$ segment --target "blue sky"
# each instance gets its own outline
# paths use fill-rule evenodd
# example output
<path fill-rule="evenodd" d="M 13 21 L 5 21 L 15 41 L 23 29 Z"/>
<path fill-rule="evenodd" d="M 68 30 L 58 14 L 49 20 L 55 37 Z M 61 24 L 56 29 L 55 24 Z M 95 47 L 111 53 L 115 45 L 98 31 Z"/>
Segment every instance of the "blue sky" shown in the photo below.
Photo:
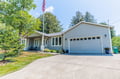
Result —
<path fill-rule="evenodd" d="M 72 18 L 75 14 L 76 11 L 79 11 L 83 13 L 83 14 L 87 11 L 91 13 L 93 16 L 94 14 L 94 16 L 98 23 L 99 22 L 107 22 L 109 20 L 110 25 L 113 25 L 115 28 L 117 36 L 119 33 L 120 35 L 120 0 L 46 0 L 46 7 L 47 11 L 52 13 L 57 16 L 58 20 L 60 21 L 63 26 L 64 29 L 68 29 L 68 27 L 70 23 Z M 42 14 L 41 8 L 42 4 L 42 1 L 44 0 L 34 0 L 34 1 L 37 6 L 38 7 L 34 10 L 30 11 L 30 15 L 31 14 L 36 17 L 37 17 L 41 14 Z"/>

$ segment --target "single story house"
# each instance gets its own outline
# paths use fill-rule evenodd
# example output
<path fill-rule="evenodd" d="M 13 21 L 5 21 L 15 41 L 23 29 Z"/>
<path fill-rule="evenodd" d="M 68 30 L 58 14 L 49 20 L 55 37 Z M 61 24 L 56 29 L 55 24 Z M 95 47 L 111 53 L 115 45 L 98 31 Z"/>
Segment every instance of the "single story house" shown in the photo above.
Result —
<path fill-rule="evenodd" d="M 57 33 L 47 34 L 37 31 L 34 31 L 36 32 L 32 34 L 25 38 L 25 46 L 24 50 L 33 50 L 33 49 L 37 50 L 41 50 L 42 35 L 44 34 L 44 44 L 45 48 L 58 50 L 62 50 L 61 49 L 69 53 L 104 53 L 106 52 L 105 48 L 109 48 L 109 52 L 112 53 L 112 49 L 111 38 L 110 29 L 111 27 L 104 25 L 98 24 L 87 22 L 81 22 L 79 23 L 74 26 L 70 28 L 66 31 Z"/>

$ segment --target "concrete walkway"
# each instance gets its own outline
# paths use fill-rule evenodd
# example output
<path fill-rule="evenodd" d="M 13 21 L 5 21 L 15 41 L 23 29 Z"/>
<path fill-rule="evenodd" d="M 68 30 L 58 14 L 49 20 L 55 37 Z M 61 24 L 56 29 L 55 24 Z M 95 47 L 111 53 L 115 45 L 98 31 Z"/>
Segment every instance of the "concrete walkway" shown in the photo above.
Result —
<path fill-rule="evenodd" d="M 7 75 L 0 78 L 1 79 L 120 79 L 120 57 L 119 55 L 111 56 L 86 56 L 64 55 L 58 55 L 56 56 L 51 57 L 40 59 L 39 59 L 30 64 L 26 67 L 21 70 L 18 71 Z"/>

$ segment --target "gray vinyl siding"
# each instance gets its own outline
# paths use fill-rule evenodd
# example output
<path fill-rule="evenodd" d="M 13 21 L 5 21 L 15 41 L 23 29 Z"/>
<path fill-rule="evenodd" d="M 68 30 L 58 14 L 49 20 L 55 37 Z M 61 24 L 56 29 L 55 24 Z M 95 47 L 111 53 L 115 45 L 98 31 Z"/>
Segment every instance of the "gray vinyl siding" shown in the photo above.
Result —
<path fill-rule="evenodd" d="M 66 50 L 70 49 L 69 48 L 69 43 L 68 42 L 70 38 L 75 38 L 86 37 L 97 36 L 101 36 L 102 37 L 102 41 L 103 47 L 104 48 L 108 47 L 111 48 L 110 45 L 111 47 L 110 42 L 110 37 L 109 32 L 109 28 L 95 26 L 95 25 L 82 24 L 73 29 L 65 33 L 63 37 L 64 37 L 63 40 L 64 38 L 63 48 Z M 106 34 L 106 38 L 105 36 Z M 66 39 L 68 40 L 65 40 Z"/>

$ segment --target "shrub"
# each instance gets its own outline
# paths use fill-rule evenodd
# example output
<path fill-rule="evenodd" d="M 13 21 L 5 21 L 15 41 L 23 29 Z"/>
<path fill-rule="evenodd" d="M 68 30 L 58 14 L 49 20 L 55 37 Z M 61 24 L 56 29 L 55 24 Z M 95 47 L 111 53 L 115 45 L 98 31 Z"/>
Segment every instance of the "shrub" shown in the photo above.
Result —
<path fill-rule="evenodd" d="M 51 50 L 49 49 L 44 49 L 44 52 L 51 52 Z"/>
<path fill-rule="evenodd" d="M 52 53 L 57 53 L 57 50 L 51 50 Z"/>
<path fill-rule="evenodd" d="M 120 52 L 120 37 L 118 36 L 114 37 L 112 39 L 112 44 L 113 46 L 117 46 Z"/>
<path fill-rule="evenodd" d="M 23 49 L 23 45 L 20 44 L 21 41 L 19 41 L 20 39 L 21 38 L 17 35 L 16 34 L 17 32 L 12 30 L 8 30 L 4 29 L 5 30 L 0 30 L 0 49 L 5 51 L 3 52 L 4 56 L 3 60 L 4 60 L 8 57 L 12 56 L 16 56 L 20 54 L 21 50 Z"/>
<path fill-rule="evenodd" d="M 63 53 L 63 50 L 57 50 L 57 53 Z"/>

